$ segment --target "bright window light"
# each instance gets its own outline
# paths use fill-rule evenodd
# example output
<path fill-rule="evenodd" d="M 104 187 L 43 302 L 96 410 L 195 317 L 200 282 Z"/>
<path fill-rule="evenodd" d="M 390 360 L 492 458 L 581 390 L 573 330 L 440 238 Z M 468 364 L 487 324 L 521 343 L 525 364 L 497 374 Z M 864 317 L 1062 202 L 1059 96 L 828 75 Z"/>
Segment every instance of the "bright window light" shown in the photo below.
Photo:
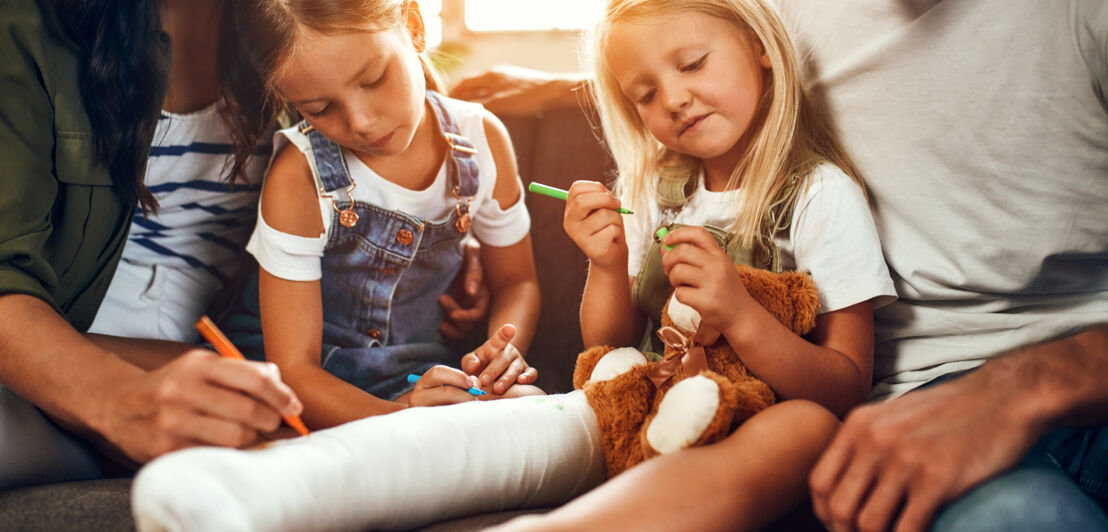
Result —
<path fill-rule="evenodd" d="M 427 44 L 428 48 L 436 48 L 441 44 L 443 31 L 443 23 L 441 18 L 442 0 L 422 0 L 419 3 L 421 13 L 424 20 Z"/>
<path fill-rule="evenodd" d="M 600 17 L 605 3 L 600 0 L 465 0 L 465 25 L 469 30 L 480 32 L 523 31 L 580 30 L 590 26 Z"/>

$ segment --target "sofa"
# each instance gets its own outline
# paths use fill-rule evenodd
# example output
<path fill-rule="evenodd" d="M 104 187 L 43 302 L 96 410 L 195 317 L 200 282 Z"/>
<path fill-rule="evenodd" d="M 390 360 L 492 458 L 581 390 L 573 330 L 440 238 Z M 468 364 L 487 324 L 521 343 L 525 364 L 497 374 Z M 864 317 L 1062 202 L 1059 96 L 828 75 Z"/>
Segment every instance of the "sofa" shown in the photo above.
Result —
<path fill-rule="evenodd" d="M 586 260 L 562 229 L 563 202 L 544 196 L 527 194 L 526 199 L 532 218 L 532 237 L 542 295 L 542 308 L 538 330 L 527 358 L 539 371 L 539 385 L 549 392 L 565 392 L 571 390 L 573 364 L 582 347 L 578 317 L 578 307 L 586 273 Z M 130 477 L 123 475 L 116 478 L 38 486 L 0 492 L 0 528 L 7 531 L 26 530 L 94 530 L 101 531 L 134 530 L 130 510 Z M 603 148 L 590 118 L 578 109 L 566 109 L 535 116 L 505 119 L 517 153 L 521 177 L 525 184 L 534 181 L 566 189 L 576 179 L 608 179 L 614 169 Z M 505 512 L 446 521 L 427 528 L 434 531 L 474 530 L 503 521 L 521 512 Z"/>

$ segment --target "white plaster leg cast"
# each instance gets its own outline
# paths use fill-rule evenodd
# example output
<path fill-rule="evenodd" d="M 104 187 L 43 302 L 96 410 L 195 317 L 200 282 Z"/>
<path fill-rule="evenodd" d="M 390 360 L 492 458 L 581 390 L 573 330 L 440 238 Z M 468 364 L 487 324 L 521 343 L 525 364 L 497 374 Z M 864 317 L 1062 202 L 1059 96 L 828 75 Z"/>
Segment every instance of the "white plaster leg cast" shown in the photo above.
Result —
<path fill-rule="evenodd" d="M 195 448 L 168 454 L 146 465 L 135 478 L 132 494 L 132 509 L 139 531 L 252 530 L 321 530 L 409 528 L 452 517 L 490 511 L 556 505 L 590 489 L 604 480 L 604 463 L 596 417 L 581 391 L 566 394 L 413 409 L 365 419 L 259 449 L 243 451 L 219 448 Z"/>

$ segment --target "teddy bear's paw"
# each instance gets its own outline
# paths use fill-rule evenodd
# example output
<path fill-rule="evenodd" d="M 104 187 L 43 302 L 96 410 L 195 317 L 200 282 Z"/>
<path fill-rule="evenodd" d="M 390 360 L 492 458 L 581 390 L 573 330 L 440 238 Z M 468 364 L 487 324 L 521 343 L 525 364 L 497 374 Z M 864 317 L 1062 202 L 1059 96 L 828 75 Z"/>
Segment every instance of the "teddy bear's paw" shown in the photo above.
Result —
<path fill-rule="evenodd" d="M 612 350 L 602 357 L 594 367 L 589 378 L 589 382 L 599 382 L 611 380 L 630 371 L 635 367 L 647 365 L 648 361 L 642 353 L 635 348 L 625 347 Z"/>
<path fill-rule="evenodd" d="M 645 455 L 650 456 L 669 453 L 701 443 L 709 429 L 721 424 L 720 416 L 728 417 L 726 425 L 730 424 L 729 412 L 721 412 L 721 404 L 727 402 L 722 399 L 721 385 L 714 379 L 703 374 L 682 380 L 671 387 L 660 402 L 655 415 L 648 423 L 645 431 L 643 445 Z"/>

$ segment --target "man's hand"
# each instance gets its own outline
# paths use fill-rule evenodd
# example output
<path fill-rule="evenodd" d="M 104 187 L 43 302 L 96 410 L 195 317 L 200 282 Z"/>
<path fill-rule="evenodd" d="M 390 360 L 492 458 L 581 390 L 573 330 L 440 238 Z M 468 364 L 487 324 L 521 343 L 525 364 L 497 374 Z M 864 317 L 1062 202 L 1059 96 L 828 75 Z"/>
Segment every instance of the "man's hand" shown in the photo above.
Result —
<path fill-rule="evenodd" d="M 1029 392 L 979 370 L 964 377 L 882 403 L 860 407 L 848 416 L 843 426 L 812 472 L 810 478 L 814 511 L 819 519 L 833 531 L 878 531 L 893 528 L 899 532 L 921 531 L 928 527 L 937 509 L 984 480 L 1014 465 L 1044 432 L 1020 406 L 1019 396 Z"/>
<path fill-rule="evenodd" d="M 454 281 L 454 287 L 438 299 L 444 311 L 444 316 L 439 328 L 441 333 L 448 339 L 463 339 L 469 336 L 475 327 L 487 317 L 491 296 L 488 285 L 484 278 L 484 271 L 480 258 L 480 245 L 475 239 L 470 239 L 462 246 L 463 255 L 462 268 Z M 457 299 L 451 294 L 461 294 Z"/>
<path fill-rule="evenodd" d="M 480 74 L 463 79 L 449 92 L 452 97 L 481 103 L 490 111 L 499 116 L 528 116 L 555 109 L 572 107 L 577 104 L 575 89 L 585 83 L 583 75 L 570 76 L 564 75 L 556 76 L 546 72 L 507 65 L 500 65 Z"/>

